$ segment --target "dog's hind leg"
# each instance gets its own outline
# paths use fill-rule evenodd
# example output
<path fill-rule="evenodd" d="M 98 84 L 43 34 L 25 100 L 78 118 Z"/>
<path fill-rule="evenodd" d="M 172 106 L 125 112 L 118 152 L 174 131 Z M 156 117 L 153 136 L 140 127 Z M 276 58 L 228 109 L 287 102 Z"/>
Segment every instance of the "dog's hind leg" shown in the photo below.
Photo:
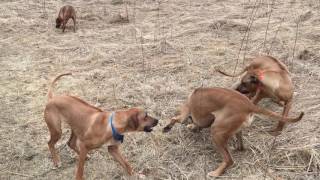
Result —
<path fill-rule="evenodd" d="M 77 139 L 76 135 L 75 135 L 73 130 L 71 130 L 71 134 L 69 139 L 67 143 L 68 146 L 72 149 L 79 155 L 79 151 L 76 145 L 76 141 Z"/>
<path fill-rule="evenodd" d="M 52 113 L 48 112 L 48 110 L 45 110 L 45 117 L 44 117 L 48 127 L 50 134 L 50 139 L 48 142 L 48 146 L 53 159 L 53 162 L 56 167 L 59 167 L 60 165 L 60 158 L 58 153 L 56 149 L 55 150 L 55 145 L 57 142 L 61 137 L 62 132 L 61 127 L 61 120 L 56 116 Z"/>
<path fill-rule="evenodd" d="M 212 130 L 213 140 L 216 145 L 217 149 L 222 156 L 223 157 L 223 161 L 216 170 L 209 172 L 208 175 L 211 176 L 216 177 L 221 175 L 225 170 L 227 168 L 233 164 L 233 161 L 231 156 L 229 152 L 227 143 L 230 137 L 230 135 L 226 133 L 215 132 L 218 131 L 214 128 L 212 128 Z"/>
<path fill-rule="evenodd" d="M 233 161 L 228 149 L 228 141 L 230 138 L 239 127 L 240 129 L 241 123 L 236 123 L 239 122 L 244 122 L 246 118 L 247 117 L 243 117 L 236 115 L 238 116 L 232 116 L 227 118 L 223 117 L 223 119 L 217 119 L 216 118 L 215 123 L 212 124 L 211 128 L 211 132 L 213 140 L 213 141 L 216 145 L 217 149 L 222 156 L 223 157 L 223 161 L 216 170 L 213 171 L 208 173 L 209 177 L 210 176 L 216 177 L 219 176 L 224 172 L 226 168 L 230 167 L 233 163 Z M 231 127 L 230 123 L 232 123 Z"/>
<path fill-rule="evenodd" d="M 283 130 L 285 123 L 286 122 L 280 121 L 279 121 L 277 126 L 274 130 L 270 131 L 270 134 L 274 136 L 276 136 L 280 134 L 281 134 L 282 129 Z M 289 111 L 292 105 L 292 101 L 290 99 L 287 103 L 286 101 L 285 104 L 282 115 L 284 116 L 282 117 L 288 117 Z"/>

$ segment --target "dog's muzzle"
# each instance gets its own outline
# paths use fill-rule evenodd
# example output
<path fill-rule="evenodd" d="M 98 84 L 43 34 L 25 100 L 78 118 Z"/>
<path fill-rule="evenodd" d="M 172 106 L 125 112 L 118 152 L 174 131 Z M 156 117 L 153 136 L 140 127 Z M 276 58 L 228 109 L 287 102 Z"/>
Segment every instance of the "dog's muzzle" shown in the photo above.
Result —
<path fill-rule="evenodd" d="M 236 89 L 236 91 L 237 91 L 243 94 L 248 94 L 249 93 L 248 89 L 244 87 L 244 86 L 240 84 Z"/>
<path fill-rule="evenodd" d="M 151 132 L 153 130 L 153 126 L 154 127 L 158 124 L 158 120 L 155 119 L 154 123 L 150 126 L 145 126 L 144 128 L 144 132 Z"/>

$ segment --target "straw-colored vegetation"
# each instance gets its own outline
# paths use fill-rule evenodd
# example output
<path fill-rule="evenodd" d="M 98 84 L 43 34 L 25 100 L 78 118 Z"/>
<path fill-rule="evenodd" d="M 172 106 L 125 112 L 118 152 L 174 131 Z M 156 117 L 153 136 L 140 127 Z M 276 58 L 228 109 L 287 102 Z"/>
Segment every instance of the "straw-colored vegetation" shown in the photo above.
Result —
<path fill-rule="evenodd" d="M 164 135 L 161 130 L 168 119 L 175 115 L 177 106 L 183 102 L 195 87 L 230 87 L 235 80 L 214 72 L 214 66 L 221 66 L 231 73 L 237 64 L 237 71 L 249 62 L 248 58 L 267 53 L 279 59 L 289 67 L 295 87 L 294 102 L 290 115 L 295 115 L 302 110 L 307 114 L 299 123 L 288 125 L 281 135 L 275 138 L 266 132 L 275 126 L 276 122 L 257 117 L 255 122 L 243 132 L 246 151 L 242 152 L 231 150 L 235 163 L 223 176 L 228 179 L 319 179 L 320 153 L 320 130 L 319 126 L 320 108 L 319 86 L 320 82 L 319 44 L 320 38 L 320 3 L 316 0 L 284 0 L 280 1 L 268 0 L 264 1 L 256 0 L 173 0 L 111 0 L 1 0 L 0 5 L 0 128 L 0 179 L 73 179 L 76 160 L 72 152 L 65 144 L 69 137 L 69 132 L 65 127 L 62 139 L 58 144 L 62 161 L 62 167 L 54 170 L 47 146 L 49 134 L 43 119 L 43 113 L 49 81 L 58 74 L 65 72 L 72 72 L 73 76 L 65 77 L 59 81 L 55 90 L 56 94 L 66 93 L 75 95 L 105 110 L 117 109 L 138 106 L 146 108 L 151 114 L 162 120 L 152 134 L 140 133 L 127 134 L 121 150 L 135 169 L 144 173 L 148 179 L 206 179 L 206 174 L 218 166 L 222 159 L 212 143 L 208 128 L 198 133 L 190 132 L 184 125 L 176 125 L 170 133 Z M 129 179 L 125 172 L 107 153 L 106 146 L 98 150 L 92 152 L 90 160 L 86 161 L 85 174 L 86 179 Z M 77 32 L 73 33 L 71 20 L 65 33 L 55 27 L 55 19 L 61 6 L 68 4 L 73 5 L 77 11 L 78 25 Z M 260 105 L 281 113 L 282 108 L 270 101 L 265 100 Z M 234 141 L 230 140 L 230 147 L 234 147 Z"/>

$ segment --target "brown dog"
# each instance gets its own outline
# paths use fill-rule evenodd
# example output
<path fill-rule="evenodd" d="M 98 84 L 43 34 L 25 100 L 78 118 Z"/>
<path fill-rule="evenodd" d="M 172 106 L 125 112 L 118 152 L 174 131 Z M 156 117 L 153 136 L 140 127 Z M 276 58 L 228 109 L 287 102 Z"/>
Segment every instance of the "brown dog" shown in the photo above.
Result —
<path fill-rule="evenodd" d="M 282 117 L 271 111 L 259 107 L 255 105 L 245 96 L 236 91 L 223 88 L 198 88 L 190 95 L 186 103 L 181 108 L 181 114 L 171 119 L 170 123 L 162 131 L 167 132 L 172 128 L 175 123 L 179 122 L 181 123 L 191 115 L 193 122 L 192 128 L 205 128 L 211 126 L 211 133 L 213 140 L 217 147 L 217 149 L 221 154 L 223 158 L 223 161 L 216 170 L 212 171 L 207 175 L 212 176 L 220 176 L 225 170 L 225 169 L 233 164 L 232 158 L 228 150 L 227 144 L 230 137 L 236 134 L 238 141 L 238 148 L 240 151 L 243 147 L 241 132 L 241 128 L 251 125 L 253 114 L 262 114 L 276 119 L 280 121 L 291 122 L 298 122 L 303 116 L 302 112 L 299 117 L 295 118 Z"/>
<path fill-rule="evenodd" d="M 117 111 L 113 113 L 109 112 L 105 112 L 75 97 L 65 95 L 57 96 L 53 96 L 52 89 L 55 82 L 61 77 L 67 75 L 72 75 L 69 73 L 60 75 L 54 79 L 49 89 L 48 96 L 48 101 L 44 113 L 44 118 L 50 133 L 50 139 L 48 143 L 55 167 L 60 164 L 60 159 L 55 147 L 56 142 L 61 138 L 61 121 L 65 121 L 71 128 L 71 135 L 67 145 L 79 155 L 78 163 L 76 173 L 76 180 L 83 179 L 84 164 L 88 151 L 100 147 L 105 143 L 107 144 L 109 153 L 113 156 L 115 160 L 119 162 L 123 168 L 125 168 L 129 175 L 133 175 L 133 170 L 125 158 L 121 154 L 119 150 L 119 145 L 123 139 L 123 133 L 135 131 L 140 131 L 151 132 L 153 127 L 157 125 L 158 120 L 150 116 L 144 111 L 138 108 L 134 108 L 127 110 Z"/>
<path fill-rule="evenodd" d="M 234 75 L 227 74 L 219 69 L 215 69 L 224 75 L 234 77 L 242 75 L 240 82 L 233 87 L 238 91 L 246 95 L 251 98 L 253 103 L 256 104 L 263 98 L 271 98 L 275 100 L 278 104 L 282 105 L 282 101 L 284 104 L 283 116 L 287 117 L 292 104 L 293 90 L 293 86 L 288 69 L 283 63 L 276 59 L 272 57 L 268 56 L 262 56 L 256 58 L 245 68 L 238 74 Z M 280 134 L 284 126 L 285 125 L 283 121 L 279 121 L 278 126 L 270 134 L 276 135 Z"/>
<path fill-rule="evenodd" d="M 76 15 L 75 11 L 73 7 L 69 5 L 65 5 L 67 6 L 63 6 L 60 10 L 57 18 L 56 19 L 56 28 L 60 28 L 62 27 L 64 33 L 66 26 L 66 25 L 69 19 L 71 18 L 73 20 L 74 26 L 73 28 L 75 33 L 76 29 Z"/>

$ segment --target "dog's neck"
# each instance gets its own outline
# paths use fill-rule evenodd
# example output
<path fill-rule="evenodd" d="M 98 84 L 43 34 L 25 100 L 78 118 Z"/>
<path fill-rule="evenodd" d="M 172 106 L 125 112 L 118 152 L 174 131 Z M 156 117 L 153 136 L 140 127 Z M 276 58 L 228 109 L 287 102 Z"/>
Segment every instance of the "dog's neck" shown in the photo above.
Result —
<path fill-rule="evenodd" d="M 123 134 L 127 132 L 133 131 L 128 127 L 128 121 L 129 117 L 126 111 L 115 111 L 114 114 L 113 121 L 113 125 L 117 131 L 118 133 Z M 110 117 L 112 112 L 110 112 L 109 114 L 108 112 L 108 117 Z"/>

